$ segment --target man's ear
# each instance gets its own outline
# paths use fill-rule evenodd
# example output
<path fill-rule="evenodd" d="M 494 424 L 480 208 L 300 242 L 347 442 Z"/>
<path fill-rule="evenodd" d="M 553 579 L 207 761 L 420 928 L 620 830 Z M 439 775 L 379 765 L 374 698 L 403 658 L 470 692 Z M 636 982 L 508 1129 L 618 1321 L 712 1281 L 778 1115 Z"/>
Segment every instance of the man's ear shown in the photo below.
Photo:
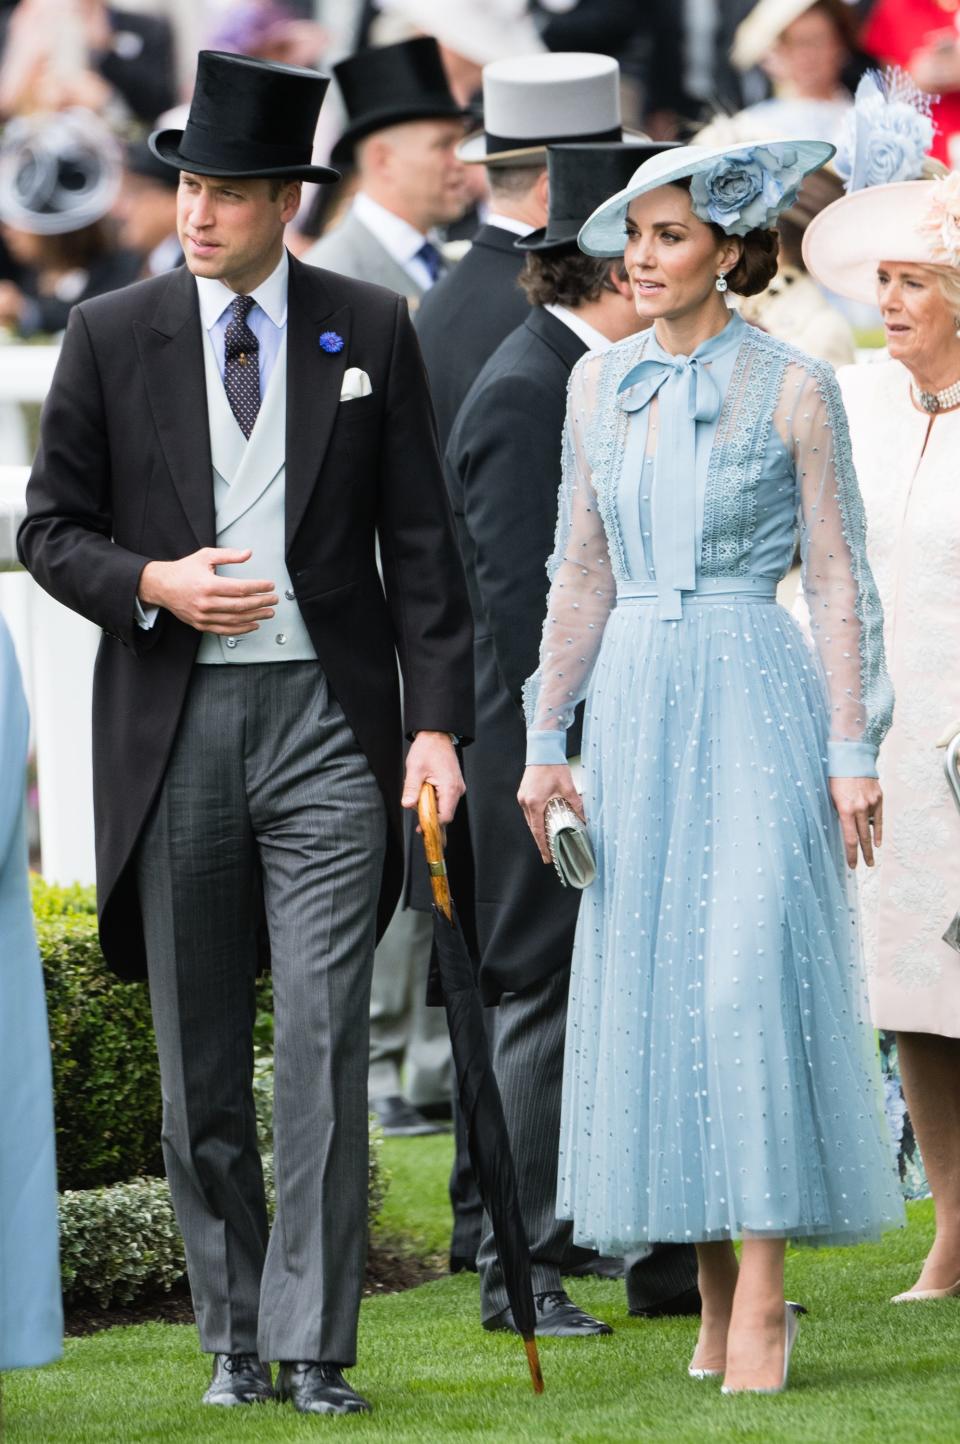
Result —
<path fill-rule="evenodd" d="M 612 262 L 608 271 L 608 280 L 611 287 L 624 299 L 633 301 L 633 288 L 628 274 L 622 260 L 618 258 Z"/>

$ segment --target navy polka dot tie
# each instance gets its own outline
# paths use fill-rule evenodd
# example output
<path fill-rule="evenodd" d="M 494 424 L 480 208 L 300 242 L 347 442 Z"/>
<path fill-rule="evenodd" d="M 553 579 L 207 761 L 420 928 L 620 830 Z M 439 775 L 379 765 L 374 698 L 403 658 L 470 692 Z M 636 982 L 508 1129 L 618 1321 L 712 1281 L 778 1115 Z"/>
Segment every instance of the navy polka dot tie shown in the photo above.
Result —
<path fill-rule="evenodd" d="M 249 441 L 260 407 L 259 344 L 256 336 L 247 324 L 247 318 L 256 301 L 250 296 L 237 296 L 231 303 L 232 319 L 227 326 L 225 334 L 225 358 L 224 385 L 232 411 L 245 436 Z"/>

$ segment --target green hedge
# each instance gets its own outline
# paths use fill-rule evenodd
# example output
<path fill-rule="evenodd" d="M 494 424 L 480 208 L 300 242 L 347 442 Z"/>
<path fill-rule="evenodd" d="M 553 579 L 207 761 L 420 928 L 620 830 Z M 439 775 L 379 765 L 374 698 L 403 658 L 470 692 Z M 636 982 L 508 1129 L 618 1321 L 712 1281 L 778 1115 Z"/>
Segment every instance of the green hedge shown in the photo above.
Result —
<path fill-rule="evenodd" d="M 59 1202 L 61 1276 L 65 1301 L 69 1304 L 93 1300 L 103 1307 L 130 1302 L 145 1293 L 169 1289 L 186 1276 L 183 1244 L 174 1214 L 167 1182 L 164 1178 L 143 1178 L 101 1189 L 62 1193 Z M 389 1179 L 381 1160 L 382 1134 L 371 1118 L 368 1216 L 371 1227 L 380 1213 Z M 273 1218 L 275 1193 L 272 1156 L 268 1153 L 262 1158 L 269 1216 Z"/>
<path fill-rule="evenodd" d="M 55 888 L 34 879 L 33 892 L 35 922 L 45 978 L 53 1065 L 58 1173 L 61 1189 L 86 1189 L 163 1171 L 160 1149 L 161 1093 L 147 987 L 120 982 L 106 967 L 98 941 L 93 889 Z"/>
<path fill-rule="evenodd" d="M 37 936 L 44 969 L 52 1052 L 60 1208 L 61 1267 L 65 1298 L 71 1302 L 91 1298 L 103 1305 L 128 1302 L 149 1289 L 168 1288 L 184 1276 L 183 1247 L 164 1177 L 160 1147 L 161 1095 L 148 993 L 144 985 L 120 982 L 106 967 L 97 937 L 95 897 L 93 888 L 52 886 L 33 879 L 33 902 Z M 268 975 L 258 981 L 258 1013 L 255 1030 L 255 1098 L 269 1209 L 273 1212 L 272 1135 L 272 991 Z M 388 1180 L 380 1160 L 382 1136 L 371 1121 L 370 1145 L 369 1214 L 371 1224 L 379 1214 Z"/>

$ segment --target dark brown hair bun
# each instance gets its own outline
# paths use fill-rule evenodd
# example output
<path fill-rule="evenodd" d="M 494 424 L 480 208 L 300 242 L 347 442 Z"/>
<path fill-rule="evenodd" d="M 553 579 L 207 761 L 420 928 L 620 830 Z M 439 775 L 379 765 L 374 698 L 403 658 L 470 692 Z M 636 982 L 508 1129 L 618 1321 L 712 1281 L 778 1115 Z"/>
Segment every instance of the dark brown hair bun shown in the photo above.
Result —
<path fill-rule="evenodd" d="M 742 238 L 743 250 L 740 258 L 736 264 L 725 276 L 729 290 L 744 297 L 758 294 L 766 289 L 776 274 L 779 248 L 779 236 L 775 230 L 755 229 Z"/>

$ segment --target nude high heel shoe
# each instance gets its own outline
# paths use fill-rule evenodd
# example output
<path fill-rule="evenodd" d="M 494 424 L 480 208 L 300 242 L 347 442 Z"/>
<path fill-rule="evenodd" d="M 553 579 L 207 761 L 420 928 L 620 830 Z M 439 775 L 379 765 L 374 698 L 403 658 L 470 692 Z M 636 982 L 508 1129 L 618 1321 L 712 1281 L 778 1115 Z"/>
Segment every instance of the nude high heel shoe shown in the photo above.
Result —
<path fill-rule="evenodd" d="M 724 1370 L 715 1369 L 699 1368 L 690 1365 L 687 1372 L 690 1378 L 702 1381 L 708 1379 L 722 1376 Z"/>
<path fill-rule="evenodd" d="M 784 1362 L 783 1375 L 780 1384 L 775 1386 L 749 1389 L 733 1389 L 724 1384 L 721 1389 L 721 1393 L 728 1396 L 743 1393 L 773 1395 L 781 1393 L 787 1386 L 790 1362 L 793 1349 L 799 1329 L 799 1318 L 808 1311 L 799 1304 L 789 1302 L 785 1304 L 785 1323 L 786 1327 L 784 1349 Z"/>
<path fill-rule="evenodd" d="M 896 1304 L 914 1302 L 939 1300 L 960 1297 L 960 1279 L 955 1284 L 947 1288 L 939 1289 L 910 1290 L 902 1292 L 891 1298 L 890 1302 Z"/>

